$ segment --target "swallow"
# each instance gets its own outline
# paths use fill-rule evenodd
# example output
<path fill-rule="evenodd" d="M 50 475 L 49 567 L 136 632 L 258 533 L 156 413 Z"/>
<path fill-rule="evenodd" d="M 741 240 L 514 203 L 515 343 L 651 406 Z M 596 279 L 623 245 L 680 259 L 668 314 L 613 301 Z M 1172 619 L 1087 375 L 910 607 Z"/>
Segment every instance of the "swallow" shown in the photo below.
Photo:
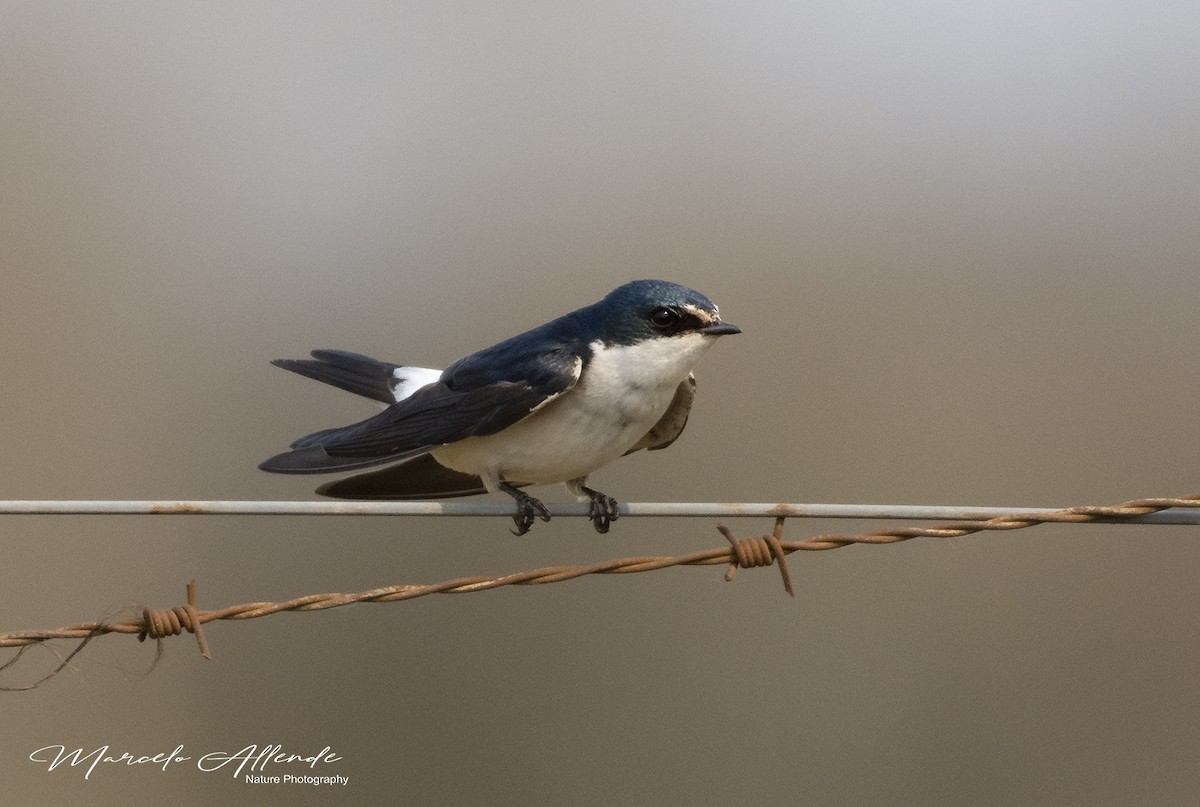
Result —
<path fill-rule="evenodd" d="M 738 327 L 721 319 L 717 306 L 696 290 L 662 280 L 637 280 L 618 287 L 601 300 L 456 361 L 443 370 L 400 365 L 341 350 L 314 350 L 310 359 L 272 361 L 274 365 L 382 403 L 386 409 L 367 420 L 306 435 L 292 443 L 291 450 L 269 458 L 258 467 L 267 472 L 289 474 L 335 473 L 387 464 L 387 468 L 344 478 L 319 487 L 318 494 L 345 499 L 428 499 L 502 492 L 516 500 L 513 534 L 526 534 L 536 519 L 550 521 L 549 509 L 521 487 L 562 482 L 574 496 L 590 502 L 589 519 L 602 534 L 618 516 L 617 500 L 586 485 L 588 475 L 620 457 L 642 449 L 659 450 L 671 445 L 684 430 L 695 396 L 694 366 L 719 337 L 742 332 Z"/>

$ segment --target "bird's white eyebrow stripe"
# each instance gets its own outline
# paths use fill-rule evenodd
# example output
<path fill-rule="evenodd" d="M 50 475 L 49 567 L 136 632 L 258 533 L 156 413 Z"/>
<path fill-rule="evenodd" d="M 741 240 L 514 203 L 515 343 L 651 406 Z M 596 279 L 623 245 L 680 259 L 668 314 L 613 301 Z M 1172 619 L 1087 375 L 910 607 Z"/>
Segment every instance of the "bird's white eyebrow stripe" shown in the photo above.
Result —
<path fill-rule="evenodd" d="M 691 304 L 683 304 L 681 308 L 697 317 L 699 319 L 705 322 L 719 320 L 719 313 L 715 305 L 711 311 Z"/>

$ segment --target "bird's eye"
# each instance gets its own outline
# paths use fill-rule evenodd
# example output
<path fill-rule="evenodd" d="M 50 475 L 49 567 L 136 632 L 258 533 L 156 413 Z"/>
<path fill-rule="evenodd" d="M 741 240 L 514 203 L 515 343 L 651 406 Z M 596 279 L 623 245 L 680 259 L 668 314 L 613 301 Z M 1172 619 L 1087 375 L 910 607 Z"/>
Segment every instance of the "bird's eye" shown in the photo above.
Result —
<path fill-rule="evenodd" d="M 661 307 L 655 309 L 649 314 L 648 319 L 652 326 L 661 329 L 668 329 L 677 324 L 681 321 L 682 315 L 676 310 L 671 308 Z"/>

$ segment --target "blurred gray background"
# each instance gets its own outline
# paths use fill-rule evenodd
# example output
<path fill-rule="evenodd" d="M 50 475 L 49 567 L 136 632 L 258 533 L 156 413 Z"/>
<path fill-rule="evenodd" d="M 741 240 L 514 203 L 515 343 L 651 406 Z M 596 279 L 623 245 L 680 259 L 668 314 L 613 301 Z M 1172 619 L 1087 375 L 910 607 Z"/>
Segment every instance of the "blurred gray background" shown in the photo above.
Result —
<path fill-rule="evenodd" d="M 705 291 L 746 334 L 719 343 L 699 369 L 700 396 L 687 433 L 670 451 L 627 458 L 593 477 L 619 499 L 1034 505 L 1096 504 L 1198 491 L 1195 352 L 1200 205 L 1200 11 L 1185 2 L 232 3 L 0 3 L 0 440 L 0 498 L 310 498 L 314 480 L 263 475 L 254 466 L 302 433 L 369 415 L 370 405 L 267 365 L 331 346 L 434 367 L 591 301 L 630 278 L 665 277 Z M 797 599 L 787 599 L 773 570 L 743 572 L 729 585 L 714 566 L 209 625 L 214 660 L 203 662 L 190 636 L 173 640 L 150 675 L 154 648 L 120 636 L 97 640 L 40 690 L 1 696 L 0 768 L 6 800 L 84 803 L 719 804 L 1194 804 L 1200 781 L 1199 528 L 1046 526 L 1018 533 L 794 555 Z M 193 575 L 204 607 L 719 546 L 712 520 L 622 520 L 607 537 L 565 517 L 513 539 L 504 519 L 2 517 L 0 632 L 96 620 L 127 604 L 176 605 Z M 48 771 L 26 758 L 41 746 L 198 754 L 274 743 L 308 754 L 332 745 L 348 787 L 259 786 L 187 766 Z M 4 671 L 0 684 L 29 683 L 56 663 L 42 650 Z M 872 528 L 874 523 L 791 521 L 788 536 Z M 771 522 L 742 520 L 737 532 L 762 533 Z"/>

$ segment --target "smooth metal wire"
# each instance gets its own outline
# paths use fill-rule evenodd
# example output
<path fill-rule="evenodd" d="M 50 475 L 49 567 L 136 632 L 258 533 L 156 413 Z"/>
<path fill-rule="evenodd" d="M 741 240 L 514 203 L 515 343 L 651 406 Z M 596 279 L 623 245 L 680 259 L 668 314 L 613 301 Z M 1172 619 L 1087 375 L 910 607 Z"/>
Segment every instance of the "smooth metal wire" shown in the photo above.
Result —
<path fill-rule="evenodd" d="M 514 511 L 511 502 L 491 501 L 268 501 L 246 500 L 0 500 L 0 515 L 199 515 L 398 516 L 511 517 Z M 1051 507 L 944 506 L 934 505 L 676 502 L 633 502 L 618 505 L 619 517 L 685 517 L 718 518 L 755 517 L 972 521 L 1001 517 L 1037 516 L 1064 508 Z M 1092 518 L 1089 523 L 1112 523 L 1200 525 L 1200 506 L 1135 515 Z M 581 517 L 589 515 L 587 503 L 564 502 L 547 505 L 552 516 Z"/>

